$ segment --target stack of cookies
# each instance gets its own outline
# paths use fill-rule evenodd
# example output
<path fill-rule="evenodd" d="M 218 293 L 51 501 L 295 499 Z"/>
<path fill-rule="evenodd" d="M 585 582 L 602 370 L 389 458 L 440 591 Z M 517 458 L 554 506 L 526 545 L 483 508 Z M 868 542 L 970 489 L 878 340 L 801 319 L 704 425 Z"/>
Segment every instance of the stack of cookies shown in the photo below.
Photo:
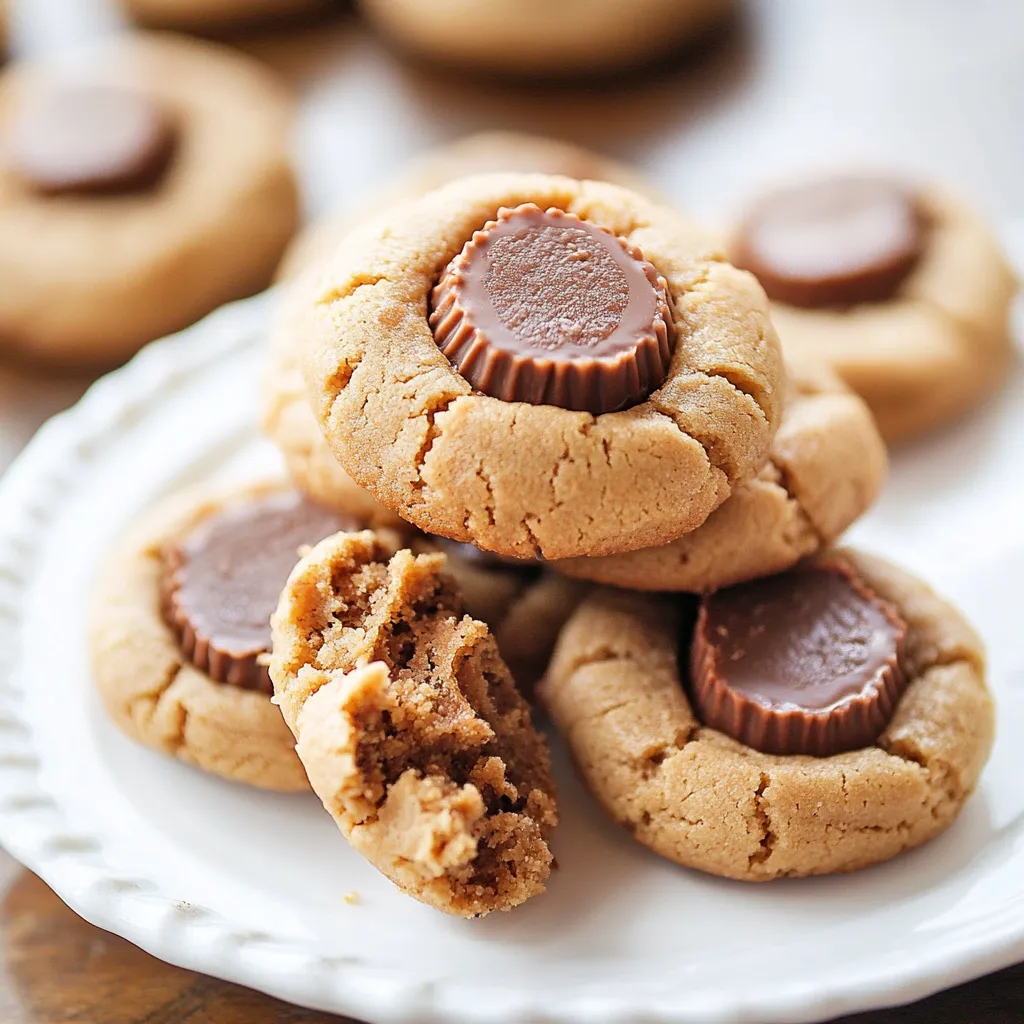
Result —
<path fill-rule="evenodd" d="M 698 228 L 639 191 L 589 177 L 503 170 L 408 189 L 326 252 L 314 245 L 281 310 L 264 397 L 265 426 L 284 453 L 292 480 L 176 497 L 127 540 L 101 585 L 93 633 L 96 677 L 113 719 L 138 740 L 229 778 L 288 791 L 311 785 L 350 843 L 404 891 L 445 912 L 469 917 L 511 908 L 543 891 L 552 869 L 557 803 L 547 746 L 534 717 L 546 710 L 596 799 L 637 841 L 686 866 L 746 881 L 852 870 L 890 858 L 944 830 L 974 788 L 992 743 L 993 716 L 979 640 L 957 612 L 901 569 L 831 544 L 872 502 L 885 478 L 886 450 L 868 407 L 825 366 L 805 355 L 786 366 L 762 286 Z M 874 273 L 871 261 L 848 260 L 832 277 Z"/>

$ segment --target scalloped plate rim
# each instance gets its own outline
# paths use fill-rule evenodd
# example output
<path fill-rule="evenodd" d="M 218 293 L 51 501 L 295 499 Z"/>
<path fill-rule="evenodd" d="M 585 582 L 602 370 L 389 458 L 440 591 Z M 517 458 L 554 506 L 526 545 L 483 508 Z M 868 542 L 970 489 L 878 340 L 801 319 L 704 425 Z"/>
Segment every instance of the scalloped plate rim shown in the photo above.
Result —
<path fill-rule="evenodd" d="M 247 986 L 313 1008 L 381 1021 L 474 1022 L 519 1019 L 580 1024 L 595 1021 L 707 1022 L 804 1021 L 910 1001 L 1014 963 L 1024 957 L 1024 906 L 1008 905 L 983 928 L 973 919 L 932 939 L 923 951 L 881 964 L 860 963 L 852 972 L 841 967 L 823 984 L 791 980 L 755 998 L 737 991 L 689 1003 L 684 983 L 670 999 L 654 994 L 591 998 L 573 991 L 545 1006 L 523 989 L 501 989 L 502 1004 L 488 1008 L 473 998 L 480 990 L 446 983 L 403 985 L 397 971 L 334 961 L 299 942 L 238 931 L 227 918 L 164 892 L 146 877 L 128 878 L 102 861 L 103 841 L 61 829 L 62 808 L 44 789 L 29 726 L 18 717 L 15 673 L 20 663 L 17 653 L 0 663 L 0 839 L 12 855 L 37 874 L 81 917 L 126 939 L 166 962 Z M 146 400 L 245 345 L 260 331 L 272 292 L 227 306 L 178 335 L 153 343 L 123 367 L 96 381 L 78 404 L 52 418 L 18 456 L 0 482 L 0 571 L 15 594 L 32 570 L 18 560 L 33 558 L 47 521 L 41 513 L 62 489 L 73 489 L 73 474 L 110 432 L 144 406 Z M 9 596 L 0 602 L 0 637 L 17 638 L 21 620 Z M 21 735 L 28 752 L 10 752 L 7 734 Z M 27 528 L 23 516 L 4 517 L 12 508 L 37 519 Z M 305 971 L 295 971 L 295 956 L 301 959 Z"/>

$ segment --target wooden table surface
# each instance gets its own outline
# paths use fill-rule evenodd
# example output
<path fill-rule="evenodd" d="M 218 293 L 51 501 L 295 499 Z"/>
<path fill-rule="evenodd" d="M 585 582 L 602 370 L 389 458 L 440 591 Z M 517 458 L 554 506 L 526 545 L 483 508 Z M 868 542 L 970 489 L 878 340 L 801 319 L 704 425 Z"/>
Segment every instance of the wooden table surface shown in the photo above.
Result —
<path fill-rule="evenodd" d="M 311 213 L 354 199 L 409 153 L 464 132 L 497 127 L 561 134 L 645 165 L 671 197 L 713 221 L 762 181 L 819 165 L 891 167 L 956 186 L 994 219 L 1024 218 L 1024 1 L 1007 0 L 750 0 L 747 16 L 714 48 L 663 74 L 596 90 L 498 90 L 429 75 L 401 64 L 348 20 L 297 32 L 246 39 L 242 45 L 276 65 L 306 97 L 298 136 L 299 158 Z M 262 1024 L 340 1020 L 285 1005 L 246 990 L 171 967 L 76 918 L 42 882 L 0 852 L 0 1019 L 11 1024 L 180 1024 Z M 847 1018 L 865 1024 L 925 1022 L 929 1024 L 1006 1024 L 1024 1021 L 1024 964 L 909 1007 Z M 23 368 L 0 367 L 0 470 L 46 417 L 75 400 L 90 380 L 88 374 L 60 378 Z"/>

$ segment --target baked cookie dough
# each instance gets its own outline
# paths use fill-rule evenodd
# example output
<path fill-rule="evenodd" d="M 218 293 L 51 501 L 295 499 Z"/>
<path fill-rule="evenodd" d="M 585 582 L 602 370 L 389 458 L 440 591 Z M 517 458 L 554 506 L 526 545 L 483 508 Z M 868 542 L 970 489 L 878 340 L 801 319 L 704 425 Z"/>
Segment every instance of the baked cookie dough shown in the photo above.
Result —
<path fill-rule="evenodd" d="M 150 28 L 171 29 L 181 31 L 220 32 L 239 27 L 248 27 L 278 19 L 329 10 L 335 0 L 117 0 L 125 12 L 137 22 Z"/>
<path fill-rule="evenodd" d="M 865 402 L 846 389 L 830 371 L 807 364 L 789 367 L 786 407 L 766 464 L 750 482 L 741 486 L 699 528 L 663 546 L 603 557 L 583 557 L 555 562 L 550 568 L 573 577 L 637 590 L 705 592 L 786 570 L 800 560 L 828 546 L 870 507 L 880 490 L 887 472 L 887 451 Z"/>
<path fill-rule="evenodd" d="M 628 5 L 605 0 L 560 0 L 556 3 L 531 0 L 359 0 L 365 15 L 401 47 L 430 60 L 483 73 L 557 78 L 604 73 L 614 69 L 653 61 L 690 41 L 726 17 L 734 7 L 732 0 L 634 0 Z"/>
<path fill-rule="evenodd" d="M 277 273 L 284 280 L 295 279 L 287 291 L 270 334 L 269 355 L 262 381 L 262 429 L 283 454 L 289 473 L 299 487 L 315 499 L 340 508 L 364 507 L 371 521 L 386 523 L 399 517 L 377 503 L 346 474 L 333 455 L 308 404 L 299 366 L 297 339 L 301 334 L 301 322 L 318 281 L 319 267 L 331 257 L 343 238 L 356 223 L 397 203 L 417 198 L 462 176 L 499 170 L 526 171 L 560 174 L 580 179 L 606 180 L 643 192 L 651 190 L 638 172 L 592 152 L 563 141 L 519 133 L 490 132 L 473 135 L 432 152 L 417 161 L 387 187 L 360 207 L 358 214 L 333 217 L 312 226 L 294 239 Z"/>
<path fill-rule="evenodd" d="M 357 211 L 333 215 L 311 225 L 298 235 L 289 247 L 278 270 L 278 277 L 285 280 L 297 277 L 308 268 L 326 261 L 355 224 L 385 210 L 392 205 L 412 199 L 441 187 L 460 177 L 505 171 L 556 174 L 583 180 L 609 181 L 656 199 L 654 189 L 638 170 L 587 149 L 562 140 L 524 133 L 493 131 L 477 133 L 431 151 L 416 159 L 388 185 L 360 204 Z"/>
<path fill-rule="evenodd" d="M 711 242 L 671 211 L 614 185 L 543 175 L 495 174 L 463 179 L 366 223 L 347 236 L 322 274 L 301 339 L 304 377 L 311 406 L 335 455 L 350 476 L 380 502 L 424 530 L 510 556 L 556 558 L 610 553 L 663 544 L 700 525 L 734 488 L 754 476 L 766 458 L 780 417 L 783 367 L 763 294 L 752 277 L 730 266 Z M 546 266 L 532 285 L 521 274 L 519 238 Z M 487 308 L 486 261 L 502 269 Z M 523 288 L 541 287 L 545 302 L 520 303 Z M 479 277 L 484 296 L 463 292 Z M 488 247 L 501 243 L 503 263 Z"/>
<path fill-rule="evenodd" d="M 101 364 L 124 359 L 148 341 L 188 325 L 225 302 L 257 291 L 268 283 L 297 219 L 297 193 L 287 153 L 292 102 L 273 76 L 253 60 L 212 44 L 166 36 L 132 35 L 100 43 L 87 77 L 58 81 L 50 64 L 13 64 L 0 77 L 0 126 L 9 156 L 0 172 L 0 269 L 5 285 L 0 296 L 0 347 L 34 358 L 80 364 Z"/>
<path fill-rule="evenodd" d="M 850 551 L 823 553 L 804 568 L 848 571 L 869 588 L 887 618 L 902 620 L 906 631 L 899 643 L 902 695 L 889 722 L 873 744 L 825 757 L 762 753 L 700 723 L 684 685 L 695 611 L 681 599 L 602 589 L 582 604 L 564 630 L 542 690 L 543 699 L 566 740 L 582 776 L 611 817 L 658 854 L 689 867 L 740 880 L 754 881 L 851 871 L 888 859 L 933 837 L 950 825 L 975 787 L 990 750 L 994 728 L 993 705 L 985 684 L 983 651 L 979 639 L 961 615 L 918 580 L 879 559 Z M 876 636 L 870 632 L 861 639 L 870 651 Z"/>
<path fill-rule="evenodd" d="M 343 470 L 324 438 L 306 398 L 305 387 L 298 359 L 298 341 L 302 336 L 319 278 L 316 268 L 311 269 L 286 287 L 274 316 L 268 338 L 268 356 L 261 379 L 261 418 L 263 431 L 281 453 L 288 475 L 299 489 L 315 500 L 329 506 L 363 515 L 369 525 L 399 526 L 404 522 L 397 514 L 379 503 Z"/>
<path fill-rule="evenodd" d="M 345 526 L 358 528 L 365 524 L 310 505 L 277 482 L 267 482 L 228 490 L 198 491 L 176 496 L 153 511 L 107 560 L 93 600 L 90 625 L 93 673 L 107 712 L 122 731 L 139 743 L 225 778 L 273 790 L 291 791 L 308 789 L 304 770 L 294 752 L 294 741 L 271 697 L 271 688 L 263 657 L 269 644 L 269 618 L 299 547 Z M 192 559 L 193 579 L 179 578 Z M 226 547 L 230 548 L 229 571 L 223 568 Z"/>
<path fill-rule="evenodd" d="M 976 213 L 943 192 L 877 178 L 827 178 L 772 193 L 755 203 L 733 231 L 729 251 L 734 263 L 755 272 L 772 301 L 771 315 L 788 358 L 797 363 L 806 358 L 823 359 L 869 404 L 887 441 L 893 443 L 921 434 L 952 420 L 979 404 L 1004 381 L 1014 353 L 1007 317 L 1018 285 L 992 233 Z"/>
<path fill-rule="evenodd" d="M 446 913 L 468 918 L 514 907 L 543 891 L 553 860 L 547 841 L 557 818 L 549 754 L 485 624 L 466 616 L 439 554 L 413 555 L 368 532 L 332 536 L 316 546 L 293 571 L 274 617 L 271 674 L 282 713 L 296 737 L 296 748 L 312 785 L 352 846 L 406 893 Z"/>

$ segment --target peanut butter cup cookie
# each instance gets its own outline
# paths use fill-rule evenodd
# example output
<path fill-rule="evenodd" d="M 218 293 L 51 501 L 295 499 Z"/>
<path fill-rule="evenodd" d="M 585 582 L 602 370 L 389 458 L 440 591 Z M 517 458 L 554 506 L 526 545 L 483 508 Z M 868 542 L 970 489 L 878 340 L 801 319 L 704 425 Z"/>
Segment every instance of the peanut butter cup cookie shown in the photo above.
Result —
<path fill-rule="evenodd" d="M 308 785 L 290 733 L 271 699 L 272 687 L 266 662 L 270 646 L 270 619 L 290 570 L 298 561 L 300 549 L 342 529 L 361 529 L 366 523 L 317 505 L 274 482 L 236 490 L 180 495 L 154 511 L 107 561 L 94 600 L 90 622 L 94 676 L 109 714 L 122 731 L 142 744 L 227 778 L 278 791 L 307 789 Z"/>
<path fill-rule="evenodd" d="M 484 73 L 562 78 L 574 75 L 592 75 L 621 67 L 646 63 L 676 49 L 727 16 L 735 6 L 732 0 L 634 0 L 628 5 L 605 0 L 560 0 L 556 3 L 515 0 L 359 0 L 366 15 L 402 47 L 427 59 Z"/>
<path fill-rule="evenodd" d="M 672 212 L 616 185 L 549 176 L 505 174 L 466 178 L 389 212 L 348 234 L 321 276 L 310 320 L 303 324 L 303 368 L 310 403 L 336 456 L 348 474 L 380 502 L 427 531 L 510 556 L 554 558 L 613 553 L 665 543 L 696 527 L 765 461 L 780 416 L 783 368 L 762 292 L 751 276 L 733 268 L 704 236 Z"/>
<path fill-rule="evenodd" d="M 992 234 L 976 214 L 943 193 L 877 178 L 835 178 L 816 181 L 770 194 L 754 205 L 733 233 L 729 254 L 736 264 L 754 272 L 772 301 L 772 317 L 788 357 L 796 363 L 807 357 L 826 360 L 869 404 L 887 441 L 900 441 L 941 425 L 977 405 L 1004 381 L 1013 353 L 1007 317 L 1018 285 Z"/>
<path fill-rule="evenodd" d="M 8 158 L 0 172 L 0 268 L 5 284 L 0 295 L 0 347 L 36 358 L 84 364 L 122 360 L 150 340 L 190 324 L 224 302 L 257 291 L 267 283 L 297 220 L 297 195 L 287 153 L 291 103 L 282 86 L 257 63 L 230 50 L 197 41 L 159 36 L 124 36 L 100 44 L 87 70 L 70 77 L 47 63 L 14 64 L 0 76 L 0 131 L 5 139 Z"/>
<path fill-rule="evenodd" d="M 804 364 L 790 369 L 785 411 L 767 462 L 752 480 L 734 490 L 732 496 L 697 529 L 659 547 L 603 557 L 583 557 L 555 562 L 551 567 L 570 576 L 638 590 L 705 592 L 788 569 L 801 559 L 829 545 L 872 505 L 885 479 L 888 456 L 866 403 L 845 388 L 829 371 Z"/>
<path fill-rule="evenodd" d="M 727 589 L 696 601 L 602 589 L 582 604 L 564 630 L 541 693 L 591 790 L 614 819 L 659 855 L 705 872 L 752 881 L 850 871 L 884 861 L 937 835 L 952 823 L 978 781 L 993 740 L 994 717 L 980 641 L 961 616 L 920 581 L 878 559 L 849 551 L 824 553 L 786 573 Z"/>
<path fill-rule="evenodd" d="M 557 818 L 548 751 L 485 625 L 467 616 L 440 554 L 413 555 L 370 532 L 337 535 L 318 544 L 293 571 L 274 617 L 271 674 L 283 715 L 296 737 L 296 748 L 313 787 L 351 844 L 403 891 L 444 912 L 467 918 L 509 909 L 543 891 L 553 860 L 547 841 Z"/>
<path fill-rule="evenodd" d="M 308 312 L 308 297 L 316 286 L 321 265 L 331 257 L 343 238 L 358 222 L 397 203 L 417 198 L 462 176 L 495 171 L 534 171 L 583 179 L 604 180 L 646 192 L 650 189 L 638 172 L 585 149 L 563 141 L 519 133 L 490 132 L 473 135 L 432 152 L 412 164 L 395 181 L 365 202 L 356 213 L 332 217 L 307 229 L 291 244 L 279 270 L 279 278 L 295 280 L 283 302 L 270 338 L 269 357 L 263 378 L 262 413 L 264 431 L 280 450 L 295 484 L 316 499 L 345 509 L 361 502 L 380 522 L 396 516 L 378 504 L 351 480 L 335 459 L 310 408 L 299 368 L 296 340 L 301 336 L 301 320 Z"/>

